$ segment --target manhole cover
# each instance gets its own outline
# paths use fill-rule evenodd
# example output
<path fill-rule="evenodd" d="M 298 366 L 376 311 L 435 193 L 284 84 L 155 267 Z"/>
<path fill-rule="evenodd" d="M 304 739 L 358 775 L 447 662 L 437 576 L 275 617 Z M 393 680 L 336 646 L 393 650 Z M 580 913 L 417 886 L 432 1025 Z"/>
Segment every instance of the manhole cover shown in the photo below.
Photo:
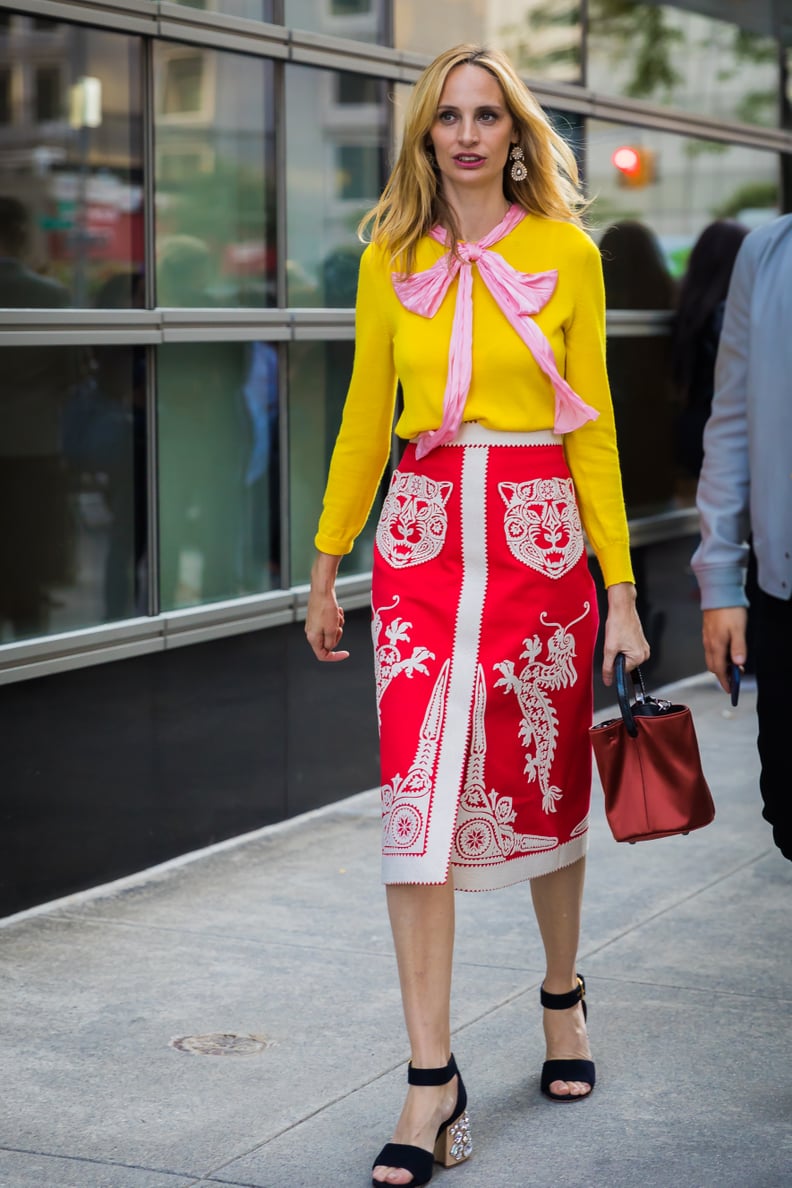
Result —
<path fill-rule="evenodd" d="M 270 1046 L 272 1042 L 263 1036 L 251 1035 L 241 1035 L 230 1033 L 212 1033 L 204 1035 L 188 1036 L 175 1038 L 170 1041 L 170 1046 L 187 1053 L 214 1056 L 242 1056 L 258 1054 Z"/>

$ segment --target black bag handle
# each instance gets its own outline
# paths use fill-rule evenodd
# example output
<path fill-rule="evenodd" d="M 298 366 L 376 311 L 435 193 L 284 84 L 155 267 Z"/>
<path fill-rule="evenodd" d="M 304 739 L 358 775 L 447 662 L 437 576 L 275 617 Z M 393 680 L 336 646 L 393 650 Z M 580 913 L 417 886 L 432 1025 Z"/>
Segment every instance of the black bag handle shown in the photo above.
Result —
<path fill-rule="evenodd" d="M 627 673 L 625 656 L 622 652 L 616 654 L 615 663 L 615 676 L 617 693 L 620 711 L 628 734 L 632 737 L 637 737 L 638 731 L 630 703 L 626 680 Z M 643 702 L 646 698 L 646 691 L 640 667 L 636 667 L 631 674 L 631 679 L 633 683 L 637 676 L 640 688 L 639 700 Z"/>

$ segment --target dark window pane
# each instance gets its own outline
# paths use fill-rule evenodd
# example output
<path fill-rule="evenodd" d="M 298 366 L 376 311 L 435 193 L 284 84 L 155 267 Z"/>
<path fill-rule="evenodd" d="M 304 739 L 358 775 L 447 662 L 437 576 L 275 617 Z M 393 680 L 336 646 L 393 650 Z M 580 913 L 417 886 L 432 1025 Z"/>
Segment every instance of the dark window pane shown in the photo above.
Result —
<path fill-rule="evenodd" d="M 11 71 L 3 68 L 0 72 L 0 124 L 4 125 L 11 122 L 12 114 L 11 89 Z"/>
<path fill-rule="evenodd" d="M 354 343 L 350 341 L 295 343 L 289 349 L 289 389 L 290 519 L 291 583 L 307 583 L 315 550 L 313 543 L 322 503 L 322 497 L 330 459 L 339 427 L 352 368 Z M 351 553 L 343 560 L 343 574 L 366 573 L 372 568 L 372 552 L 380 498 Z"/>
<path fill-rule="evenodd" d="M 362 145 L 339 145 L 337 150 L 338 154 L 337 183 L 337 198 L 346 199 L 365 200 L 368 195 L 375 191 L 381 177 L 382 168 L 381 155 L 378 146 Z"/>
<path fill-rule="evenodd" d="M 157 294 L 158 305 L 186 307 L 272 305 L 276 302 L 274 188 L 274 111 L 272 62 L 259 58 L 159 42 L 155 45 Z"/>
<path fill-rule="evenodd" d="M 382 87 L 379 80 L 365 75 L 359 75 L 348 73 L 338 73 L 337 78 L 337 101 L 339 105 L 377 104 L 380 100 Z"/>
<path fill-rule="evenodd" d="M 385 43 L 388 35 L 387 20 L 389 5 L 386 0 L 284 0 L 284 21 L 287 26 L 366 42 Z M 431 6 L 424 4 L 425 10 Z"/>
<path fill-rule="evenodd" d="M 146 613 L 145 357 L 143 347 L 103 346 L 94 347 L 40 346 L 0 348 L 0 538 L 0 640 L 4 641 L 81 628 Z"/>
<path fill-rule="evenodd" d="M 374 0 L 330 0 L 330 10 L 333 15 L 356 15 L 365 14 L 370 13 L 374 5 Z"/>
<path fill-rule="evenodd" d="M 209 12 L 215 12 L 225 15 L 269 22 L 273 22 L 273 5 L 272 0 L 176 0 L 174 1 L 188 7 Z"/>
<path fill-rule="evenodd" d="M 353 76 L 302 66 L 286 67 L 286 130 L 288 207 L 287 211 L 288 251 L 288 303 L 297 306 L 350 306 L 354 304 L 361 244 L 355 230 L 360 219 L 377 201 L 386 178 L 390 129 L 389 87 L 378 80 L 368 80 L 364 92 L 371 100 L 352 107 L 340 103 L 340 90 Z"/>
<path fill-rule="evenodd" d="M 267 591 L 280 585 L 279 493 L 278 348 L 270 342 L 164 344 L 158 351 L 160 586 L 162 609 L 168 610 Z"/>
<path fill-rule="evenodd" d="M 35 70 L 35 85 L 34 96 L 35 118 L 37 123 L 53 121 L 58 120 L 62 114 L 63 104 L 61 74 L 60 67 L 42 67 Z"/>
<path fill-rule="evenodd" d="M 166 115 L 194 114 L 201 111 L 203 71 L 204 58 L 201 52 L 169 58 L 165 63 L 165 70 L 162 88 L 160 113 Z"/>
<path fill-rule="evenodd" d="M 9 82 L 0 92 L 0 256 L 6 257 L 2 301 L 6 306 L 88 307 L 106 302 L 105 286 L 118 276 L 126 280 L 115 288 L 115 299 L 125 291 L 128 304 L 142 304 L 143 245 L 142 170 L 142 83 L 140 38 L 59 23 L 47 23 L 45 63 L 38 37 L 30 38 L 28 26 L 17 23 L 7 38 L 0 39 L 0 77 L 28 78 L 30 91 Z M 46 275 L 45 285 L 30 279 Z"/>

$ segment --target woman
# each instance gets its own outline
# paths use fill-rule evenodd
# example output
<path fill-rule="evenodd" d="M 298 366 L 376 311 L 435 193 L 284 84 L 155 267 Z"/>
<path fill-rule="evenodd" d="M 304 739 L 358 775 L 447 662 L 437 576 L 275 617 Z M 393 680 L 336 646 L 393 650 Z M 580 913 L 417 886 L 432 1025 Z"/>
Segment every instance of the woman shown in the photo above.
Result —
<path fill-rule="evenodd" d="M 675 384 L 682 406 L 677 420 L 675 440 L 677 458 L 685 477 L 697 480 L 703 459 L 703 432 L 710 413 L 714 389 L 714 370 L 730 279 L 737 253 L 748 229 L 735 220 L 716 220 L 703 229 L 692 249 L 680 288 L 672 341 L 672 367 Z"/>
<path fill-rule="evenodd" d="M 703 440 L 705 427 L 710 416 L 715 386 L 715 366 L 723 323 L 727 296 L 735 259 L 749 228 L 735 220 L 721 218 L 704 227 L 692 248 L 680 288 L 672 339 L 671 363 L 679 404 L 674 431 L 675 457 L 682 481 L 697 482 L 702 466 L 704 454 Z M 745 589 L 751 608 L 758 602 L 756 557 L 751 546 L 748 557 Z M 757 614 L 749 610 L 746 628 L 749 659 L 743 667 L 743 672 L 752 672 L 755 653 Z"/>
<path fill-rule="evenodd" d="M 608 371 L 618 436 L 622 452 L 621 476 L 627 507 L 647 509 L 667 504 L 674 494 L 670 363 L 667 337 L 656 335 L 615 337 L 608 344 Z M 636 220 L 620 220 L 606 229 L 599 243 L 603 266 L 607 309 L 672 310 L 675 300 L 675 283 L 665 262 L 659 240 L 652 229 Z M 659 641 L 644 607 L 644 620 L 655 650 Z"/>
<path fill-rule="evenodd" d="M 320 661 L 342 661 L 343 613 L 333 592 L 338 565 L 366 521 L 389 451 L 397 376 L 405 401 L 395 432 L 410 440 L 385 500 L 377 532 L 372 591 L 383 793 L 383 871 L 411 1052 L 407 1098 L 393 1137 L 374 1162 L 373 1184 L 424 1185 L 432 1176 L 433 1156 L 449 1166 L 471 1154 L 465 1090 L 451 1053 L 449 1007 L 454 925 L 453 888 L 484 890 L 528 878 L 548 962 L 542 990 L 547 1050 L 541 1088 L 555 1100 L 580 1101 L 595 1085 L 576 964 L 590 788 L 591 679 L 597 614 L 575 497 L 609 587 L 603 677 L 610 684 L 615 654 L 624 651 L 632 668 L 649 654 L 636 613 L 612 414 L 604 362 L 604 306 L 598 251 L 575 223 L 579 199 L 574 159 L 504 55 L 464 45 L 441 54 L 426 70 L 413 91 L 400 155 L 372 219 L 372 241 L 360 263 L 355 364 L 320 520 L 306 626 L 307 638 Z"/>

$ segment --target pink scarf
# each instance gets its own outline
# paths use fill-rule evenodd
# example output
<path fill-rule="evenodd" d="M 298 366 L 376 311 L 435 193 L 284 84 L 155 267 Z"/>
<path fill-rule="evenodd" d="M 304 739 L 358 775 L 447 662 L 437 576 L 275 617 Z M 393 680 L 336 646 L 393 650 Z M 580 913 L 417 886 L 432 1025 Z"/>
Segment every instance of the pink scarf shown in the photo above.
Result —
<path fill-rule="evenodd" d="M 448 374 L 443 403 L 443 419 L 439 428 L 419 434 L 415 440 L 418 459 L 455 437 L 461 423 L 472 374 L 472 264 L 477 264 L 480 275 L 504 315 L 531 352 L 538 365 L 551 381 L 555 395 L 554 433 L 565 434 L 596 418 L 600 414 L 582 400 L 559 373 L 550 343 L 530 316 L 540 311 L 551 297 L 557 282 L 557 269 L 535 274 L 518 272 L 499 254 L 487 250 L 513 230 L 526 214 L 517 204 L 513 204 L 499 224 L 478 243 L 457 243 L 458 256 L 451 258 L 448 252 L 426 271 L 409 274 L 392 273 L 396 294 L 405 308 L 424 317 L 434 317 L 454 279 L 459 273 L 459 283 L 450 341 Z M 429 232 L 441 244 L 447 244 L 446 231 L 438 225 Z"/>

